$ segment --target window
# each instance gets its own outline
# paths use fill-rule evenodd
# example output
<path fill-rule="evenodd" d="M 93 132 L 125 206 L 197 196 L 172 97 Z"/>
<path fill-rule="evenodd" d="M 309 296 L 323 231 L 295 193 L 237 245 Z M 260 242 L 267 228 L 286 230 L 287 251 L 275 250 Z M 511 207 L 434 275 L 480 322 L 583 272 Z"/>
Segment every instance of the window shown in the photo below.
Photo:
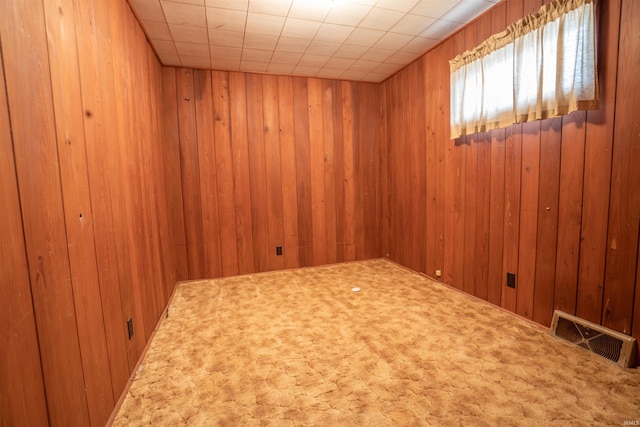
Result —
<path fill-rule="evenodd" d="M 536 14 L 530 15 L 511 25 L 503 32 L 490 37 L 472 51 L 466 52 L 450 61 L 451 129 L 451 138 L 502 127 L 517 123 L 563 115 L 573 111 L 598 108 L 597 72 L 595 40 L 595 16 L 593 0 L 555 0 L 538 10 Z"/>

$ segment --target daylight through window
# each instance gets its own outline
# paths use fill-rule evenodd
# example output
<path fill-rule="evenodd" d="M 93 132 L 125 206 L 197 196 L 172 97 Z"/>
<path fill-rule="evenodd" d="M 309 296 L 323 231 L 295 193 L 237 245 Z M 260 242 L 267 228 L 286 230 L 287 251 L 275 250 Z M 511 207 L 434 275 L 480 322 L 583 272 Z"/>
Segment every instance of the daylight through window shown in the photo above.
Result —
<path fill-rule="evenodd" d="M 466 52 L 450 61 L 451 129 L 451 139 L 464 135 L 508 126 L 512 124 L 563 115 L 577 110 L 598 109 L 595 16 L 593 0 L 554 0 L 534 13 L 509 26 L 504 32 L 494 35 L 473 50 Z"/>

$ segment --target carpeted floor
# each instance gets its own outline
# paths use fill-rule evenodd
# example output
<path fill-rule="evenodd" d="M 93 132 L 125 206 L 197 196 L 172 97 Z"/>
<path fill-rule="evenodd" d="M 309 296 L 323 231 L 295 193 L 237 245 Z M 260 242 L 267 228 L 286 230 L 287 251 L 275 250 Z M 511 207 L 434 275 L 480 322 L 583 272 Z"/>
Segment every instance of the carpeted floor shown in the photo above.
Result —
<path fill-rule="evenodd" d="M 382 259 L 360 262 L 180 284 L 115 420 L 114 426 L 308 425 L 313 426 L 545 426 L 638 425 L 640 421 L 640 369 L 627 370 L 550 337 L 546 330 Z"/>

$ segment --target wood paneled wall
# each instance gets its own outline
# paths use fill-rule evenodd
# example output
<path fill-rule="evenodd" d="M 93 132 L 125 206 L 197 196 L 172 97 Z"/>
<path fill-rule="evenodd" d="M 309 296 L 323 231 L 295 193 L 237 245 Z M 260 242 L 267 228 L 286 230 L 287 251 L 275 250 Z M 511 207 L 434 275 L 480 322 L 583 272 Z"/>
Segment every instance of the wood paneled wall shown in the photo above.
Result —
<path fill-rule="evenodd" d="M 190 279 L 225 276 L 378 257 L 383 256 L 382 211 L 383 207 L 382 188 L 386 159 L 384 145 L 383 95 L 378 85 L 241 73 L 165 68 L 163 72 L 164 98 L 169 152 L 181 161 L 170 169 L 174 186 L 171 191 L 172 202 L 184 209 L 174 214 L 184 228 L 185 241 L 180 243 L 180 250 L 186 253 Z M 276 256 L 276 246 L 283 248 L 282 256 Z"/>
<path fill-rule="evenodd" d="M 640 82 L 634 74 L 640 63 L 640 4 L 633 0 L 599 2 L 601 109 L 449 140 L 449 59 L 540 6 L 540 0 L 506 0 L 381 85 L 227 72 L 161 68 L 126 2 L 102 0 L 0 0 L 0 194 L 2 198 L 0 248 L 0 425 L 104 425 L 135 366 L 178 279 L 224 276 L 384 256 L 432 276 L 441 269 L 442 281 L 542 324 L 548 324 L 555 307 L 640 338 L 639 240 L 640 214 L 640 100 Z M 506 287 L 506 271 L 517 274 L 516 289 Z M 128 339 L 126 319 L 133 319 L 134 335 Z"/>
<path fill-rule="evenodd" d="M 440 269 L 444 282 L 547 326 L 556 308 L 640 338 L 640 298 L 638 252 L 640 213 L 640 168 L 636 167 L 640 144 L 640 81 L 634 74 L 640 62 L 640 4 L 633 0 L 599 1 L 599 61 L 601 105 L 600 111 L 578 112 L 563 117 L 529 123 L 449 140 L 449 59 L 505 28 L 508 24 L 539 8 L 541 0 L 506 0 L 381 85 L 386 96 L 389 156 L 389 258 L 432 277 Z M 506 272 L 516 273 L 517 283 L 515 290 L 506 286 Z"/>
<path fill-rule="evenodd" d="M 181 267 L 167 197 L 173 195 L 164 187 L 172 185 L 165 173 L 164 129 L 162 103 L 161 69 L 126 1 L 95 0 L 76 2 L 69 0 L 0 0 L 0 193 L 3 207 L 0 216 L 3 226 L 0 241 L 0 425 L 102 426 L 106 422 L 144 348 L 177 280 L 187 276 Z M 125 320 L 133 318 L 134 336 L 129 340 Z"/>

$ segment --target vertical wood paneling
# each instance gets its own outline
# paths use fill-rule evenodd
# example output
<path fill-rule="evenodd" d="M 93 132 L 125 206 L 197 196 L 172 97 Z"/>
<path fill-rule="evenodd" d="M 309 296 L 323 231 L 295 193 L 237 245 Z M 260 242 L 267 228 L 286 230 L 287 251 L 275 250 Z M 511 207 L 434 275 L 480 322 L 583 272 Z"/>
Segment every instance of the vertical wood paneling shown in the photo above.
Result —
<path fill-rule="evenodd" d="M 284 242 L 283 254 L 285 259 L 285 268 L 291 268 L 299 266 L 298 216 L 296 166 L 296 153 L 295 132 L 293 108 L 293 80 L 288 77 L 278 77 L 278 108 L 279 116 L 281 175 L 283 208 L 282 206 Z"/>
<path fill-rule="evenodd" d="M 301 266 L 308 266 L 313 265 L 314 247 L 312 213 L 312 199 L 310 177 L 311 162 L 310 158 L 309 125 L 309 104 L 307 80 L 300 78 L 293 78 L 294 121 L 296 152 L 296 162 L 297 196 L 299 261 Z"/>
<path fill-rule="evenodd" d="M 356 230 L 363 230 L 356 233 L 356 246 L 358 259 L 367 259 L 381 256 L 381 232 L 380 221 L 382 213 L 380 207 L 381 198 L 379 181 L 381 176 L 380 167 L 381 156 L 380 149 L 383 145 L 380 138 L 382 131 L 381 122 L 382 120 L 378 89 L 375 85 L 363 83 L 359 84 L 358 121 L 360 125 L 356 148 L 360 161 L 360 172 L 356 176 L 356 185 L 359 190 L 359 201 L 356 206 L 362 207 L 356 211 Z"/>
<path fill-rule="evenodd" d="M 575 112 L 562 118 L 563 122 L 562 131 L 560 188 L 559 192 L 557 253 L 554 298 L 554 307 L 563 311 L 574 314 L 576 309 L 579 261 L 580 239 L 580 230 L 582 218 L 582 211 L 584 168 L 585 129 L 582 125 L 586 116 L 585 112 Z"/>
<path fill-rule="evenodd" d="M 171 121 L 188 124 L 177 133 L 167 132 L 169 138 L 185 138 L 180 144 L 183 158 L 194 135 L 198 142 L 197 152 L 191 151 L 190 162 L 197 165 L 200 194 L 200 213 L 192 211 L 185 202 L 185 229 L 195 228 L 187 222 L 203 218 L 203 233 L 198 244 L 204 245 L 203 271 L 211 277 L 323 264 L 383 256 L 386 236 L 382 233 L 385 198 L 382 193 L 386 151 L 383 130 L 384 109 L 378 85 L 332 81 L 320 79 L 219 72 L 204 73 L 199 70 L 164 71 L 163 90 Z M 171 92 L 179 100 L 195 96 L 195 107 L 175 108 Z M 206 255 L 217 238 L 220 242 L 220 258 Z M 180 88 L 180 73 L 196 75 L 194 89 L 187 88 L 191 77 L 184 78 Z M 276 255 L 276 246 L 283 246 L 283 256 Z M 185 200 L 189 185 L 182 181 Z M 182 178 L 190 181 L 196 179 L 182 172 Z M 222 270 L 215 266 L 221 257 Z M 213 220 L 216 211 L 219 219 Z"/>
<path fill-rule="evenodd" d="M 219 221 L 218 215 L 217 174 L 214 138 L 214 120 L 212 83 L 210 72 L 202 70 L 194 70 L 195 108 L 195 115 L 197 126 L 197 157 L 199 174 L 198 179 L 200 190 L 201 213 L 202 219 L 202 243 L 204 268 L 202 277 L 218 277 L 222 275 Z"/>
<path fill-rule="evenodd" d="M 336 177 L 334 131 L 334 119 L 333 86 L 331 81 L 323 79 L 322 84 L 323 126 L 324 172 L 325 221 L 325 230 L 327 242 L 326 252 L 327 256 L 326 263 L 334 263 L 337 261 L 337 224 L 336 191 Z"/>
<path fill-rule="evenodd" d="M 476 155 L 477 159 L 476 172 L 476 204 L 475 255 L 474 294 L 482 299 L 487 300 L 488 296 L 489 259 L 490 207 L 491 175 L 491 155 L 490 151 L 491 133 L 480 133 L 477 137 Z M 490 12 L 481 16 L 477 22 L 476 43 L 481 42 L 490 36 L 492 20 Z"/>
<path fill-rule="evenodd" d="M 635 1 L 622 1 L 620 28 L 617 86 L 612 169 L 605 279 L 603 296 L 602 323 L 606 326 L 625 333 L 631 333 L 635 285 L 640 213 L 640 170 L 637 166 L 640 161 L 640 101 L 637 96 L 628 95 L 640 93 L 640 82 L 637 76 L 637 70 L 640 65 L 640 47 L 637 40 L 640 35 L 640 5 Z"/>
<path fill-rule="evenodd" d="M 241 73 L 229 73 L 229 89 L 230 97 L 234 100 L 230 104 L 231 134 L 231 142 L 233 163 L 236 224 L 236 236 L 238 248 L 238 254 L 239 274 L 253 273 L 255 266 L 254 261 L 252 217 L 251 213 L 251 194 L 249 170 L 249 160 L 247 132 L 246 83 L 245 75 Z"/>
<path fill-rule="evenodd" d="M 343 133 L 344 184 L 344 204 L 345 226 L 344 234 L 345 238 L 345 261 L 352 261 L 356 259 L 355 237 L 356 233 L 355 224 L 355 191 L 353 147 L 354 143 L 354 125 L 353 106 L 354 102 L 353 85 L 347 82 L 341 82 L 342 87 Z"/>
<path fill-rule="evenodd" d="M 638 162 L 636 146 L 632 143 L 639 133 L 635 131 L 638 106 L 634 97 L 621 95 L 638 92 L 637 81 L 631 77 L 638 63 L 637 32 L 637 5 L 632 1 L 620 0 L 599 4 L 599 62 L 601 107 L 599 111 L 578 112 L 559 118 L 512 126 L 482 134 L 470 135 L 454 141 L 448 140 L 448 111 L 440 117 L 434 113 L 448 98 L 448 60 L 465 49 L 476 33 L 476 43 L 485 37 L 488 29 L 494 33 L 541 6 L 541 0 L 506 0 L 456 34 L 447 39 L 424 56 L 426 83 L 408 66 L 382 84 L 386 98 L 386 128 L 390 157 L 388 166 L 390 227 L 388 233 L 390 258 L 410 268 L 417 269 L 412 251 L 429 250 L 443 238 L 443 281 L 548 326 L 554 309 L 561 309 L 628 333 L 639 334 L 634 324 L 638 309 L 632 301 L 639 294 L 636 283 L 637 242 L 640 231 L 640 197 L 636 193 L 640 173 L 632 165 Z M 402 94 L 419 92 L 425 86 L 427 141 L 443 146 L 444 180 L 434 186 L 430 180 L 434 154 L 427 144 L 427 157 L 416 165 L 415 158 L 422 158 L 422 141 L 417 138 L 423 123 L 405 119 L 412 116 L 413 98 L 402 99 Z M 419 178 L 420 169 L 427 167 L 427 195 L 412 202 L 425 206 L 427 227 L 423 237 L 406 203 L 408 182 Z M 445 213 L 443 224 L 435 226 L 428 221 L 434 204 Z M 516 273 L 516 289 L 506 287 L 506 272 Z M 436 266 L 427 254 L 427 271 Z M 438 135 L 438 125 L 447 130 L 447 135 Z"/>
<path fill-rule="evenodd" d="M 463 264 L 463 276 L 462 289 L 471 294 L 475 294 L 476 252 L 477 210 L 478 183 L 477 179 L 478 167 L 477 150 L 480 134 L 473 134 L 464 138 L 461 165 L 464 172 L 462 182 L 461 197 L 464 197 L 464 223 L 463 227 L 464 237 Z M 468 26 L 464 31 L 464 50 L 468 50 L 477 45 L 477 31 L 478 25 Z"/>
<path fill-rule="evenodd" d="M 503 279 L 505 275 L 503 268 L 504 229 L 505 211 L 505 153 L 506 133 L 505 129 L 496 129 L 491 131 L 490 154 L 490 186 L 489 241 L 489 255 L 487 300 L 496 305 L 501 305 Z M 506 3 L 502 2 L 491 10 L 491 34 L 502 31 L 506 25 Z"/>
<path fill-rule="evenodd" d="M 435 96 L 436 105 L 446 105 L 447 107 L 438 118 L 444 122 L 440 125 L 444 128 L 440 138 L 434 143 L 444 144 L 444 180 L 443 189 L 444 193 L 443 200 L 444 204 L 443 243 L 443 282 L 453 286 L 455 274 L 455 220 L 456 202 L 454 189 L 457 170 L 455 166 L 455 144 L 450 139 L 449 121 L 450 107 L 449 95 L 450 89 L 450 82 L 448 70 L 448 60 L 454 57 L 454 40 L 450 38 L 433 51 L 435 60 L 438 65 L 436 71 L 439 83 L 439 91 L 431 96 Z M 393 144 L 393 140 L 388 143 Z"/>
<path fill-rule="evenodd" d="M 0 16 L 0 33 L 5 71 L 5 78 L 15 154 L 15 159 L 26 247 L 41 356 L 50 422 L 57 425 L 89 425 L 89 414 L 84 381 L 70 270 L 67 240 L 65 229 L 52 97 L 51 76 L 46 62 L 48 57 L 43 4 L 37 1 L 28 1 L 16 3 L 5 1 L 1 7 L 3 12 Z"/>
<path fill-rule="evenodd" d="M 109 362 L 97 269 L 90 191 L 88 180 L 87 159 L 84 137 L 81 88 L 79 82 L 78 50 L 75 41 L 73 3 L 65 0 L 45 3 L 45 15 L 48 38 L 52 90 L 61 184 L 64 189 L 62 193 L 71 277 L 84 379 L 88 405 L 90 422 L 95 425 L 104 424 L 109 416 L 114 404 Z"/>
<path fill-rule="evenodd" d="M 122 292 L 120 278 L 128 277 L 123 272 L 130 274 L 128 251 L 123 250 L 117 246 L 114 217 L 123 218 L 114 214 L 123 204 L 112 204 L 112 196 L 119 194 L 122 188 L 116 185 L 111 174 L 107 159 L 117 157 L 118 150 L 115 145 L 107 149 L 106 140 L 119 140 L 115 114 L 114 101 L 111 97 L 115 83 L 113 66 L 101 66 L 100 62 L 112 55 L 112 45 L 103 41 L 98 36 L 96 28 L 100 27 L 105 34 L 110 34 L 110 23 L 107 16 L 101 13 L 104 2 L 84 2 L 75 5 L 76 23 L 76 34 L 79 63 L 79 76 L 82 89 L 82 107 L 83 123 L 95 237 L 95 243 L 106 336 L 109 354 L 112 386 L 115 400 L 125 385 L 129 375 L 129 362 L 127 358 L 127 345 L 124 334 Z M 125 262 L 118 262 L 119 254 Z M 96 26 L 91 26 L 90 22 L 96 22 Z M 112 82 L 108 84 L 99 82 Z"/>
<path fill-rule="evenodd" d="M 183 202 L 185 222 L 185 229 L 189 278 L 194 279 L 205 277 L 204 264 L 202 218 L 199 175 L 197 132 L 195 112 L 196 95 L 194 85 L 194 70 L 186 69 L 178 69 L 176 75 L 180 145 Z"/>
<path fill-rule="evenodd" d="M 620 25 L 620 1 L 600 2 L 599 7 L 601 11 L 600 24 L 601 35 L 599 56 L 599 70 L 601 97 L 600 111 L 588 111 L 586 117 L 584 167 L 590 172 L 584 174 L 583 206 L 581 228 L 578 285 L 581 291 L 578 296 L 576 309 L 577 315 L 595 322 L 601 322 L 603 294 L 605 279 L 605 266 L 611 179 L 612 156 L 614 128 L 609 125 L 615 121 L 615 95 L 617 79 L 617 61 Z"/>
<path fill-rule="evenodd" d="M 534 294 L 538 215 L 538 207 L 540 164 L 540 121 L 535 121 L 530 123 L 525 123 L 522 127 L 522 146 L 521 153 L 522 157 L 521 170 L 519 238 L 516 291 L 516 312 L 524 317 L 533 318 L 533 298 Z"/>
<path fill-rule="evenodd" d="M 313 257 L 315 264 L 327 264 L 327 231 L 325 190 L 324 157 L 324 141 L 322 81 L 318 79 L 308 79 L 309 131 L 309 149 L 312 222 L 313 244 Z"/>
<path fill-rule="evenodd" d="M 167 204 L 169 208 L 168 219 L 171 226 L 169 230 L 169 244 L 173 246 L 173 251 L 175 258 L 175 272 L 176 280 L 184 280 L 188 278 L 188 273 L 185 236 L 184 231 L 184 222 L 183 199 L 181 181 L 180 150 L 177 99 L 176 70 L 172 68 L 162 68 L 162 104 L 164 108 L 162 116 L 164 125 L 163 147 L 165 176 L 165 192 Z M 214 102 L 219 98 L 215 97 Z"/>
<path fill-rule="evenodd" d="M 554 285 L 556 260 L 559 187 L 560 175 L 561 141 L 561 134 L 562 118 L 543 121 L 541 127 L 539 182 L 539 193 L 537 215 L 537 241 L 534 286 L 534 294 L 532 298 L 533 320 L 549 327 L 552 318 L 554 305 Z"/>
<path fill-rule="evenodd" d="M 276 255 L 276 246 L 284 246 L 283 192 L 280 144 L 278 93 L 278 82 L 276 76 L 263 76 L 263 108 L 264 142 L 267 196 L 267 217 L 269 237 L 267 249 L 269 256 L 269 270 L 279 270 L 285 268 L 285 257 Z"/>
<path fill-rule="evenodd" d="M 10 123 L 5 87 L 2 45 L 0 41 L 0 191 L 4 205 L 0 212 L 0 221 L 3 225 L 3 231 L 0 238 L 0 300 L 3 304 L 0 313 L 0 346 L 3 352 L 0 362 L 0 395 L 12 397 L 0 399 L 0 425 L 47 425 L 48 421 L 45 393 L 31 292 L 21 216 Z"/>
<path fill-rule="evenodd" d="M 247 74 L 246 79 L 247 105 L 247 128 L 249 161 L 247 173 L 249 177 L 251 190 L 251 211 L 253 238 L 254 264 L 254 271 L 266 271 L 270 270 L 269 261 L 270 248 L 269 243 L 269 217 L 267 192 L 265 159 L 262 92 L 262 75 Z"/>
<path fill-rule="evenodd" d="M 236 236 L 236 226 L 234 192 L 234 178 L 230 131 L 229 100 L 229 82 L 228 73 L 212 71 L 213 94 L 216 172 L 217 178 L 217 193 L 222 272 L 223 276 L 238 275 L 238 256 Z M 164 86 L 165 91 L 172 92 L 172 88 Z"/>
<path fill-rule="evenodd" d="M 466 185 L 466 171 L 465 164 L 466 154 L 469 149 L 467 145 L 466 137 L 463 136 L 455 140 L 455 149 L 453 150 L 454 166 L 455 173 L 453 185 L 454 212 L 453 257 L 453 267 L 452 286 L 460 289 L 464 289 L 465 283 L 464 269 L 465 263 L 465 229 L 466 197 L 465 193 Z M 455 56 L 465 51 L 465 33 L 462 31 L 453 37 L 454 54 Z M 446 93 L 440 96 L 446 96 Z"/>
<path fill-rule="evenodd" d="M 22 413 L 22 392 L 12 377 L 3 375 L 2 396 L 10 395 L 11 409 L 4 410 L 6 399 L 2 397 L 2 425 L 104 425 L 147 341 L 177 279 L 176 255 L 168 241 L 173 224 L 167 207 L 164 141 L 161 70 L 127 2 L 57 0 L 50 2 L 1 2 L 0 28 L 4 65 L 0 120 L 6 120 L 6 111 L 11 111 L 12 143 L 2 135 L 2 144 L 9 144 L 3 152 L 15 167 L 3 168 L 2 183 L 14 169 L 21 201 L 11 203 L 22 214 L 21 225 L 4 216 L 16 211 L 5 207 L 3 218 L 16 234 L 24 230 L 23 251 L 13 244 L 12 256 L 27 255 L 30 283 L 14 276 L 11 297 L 2 298 L 0 310 L 21 321 L 6 325 L 9 333 L 20 330 L 19 342 L 12 339 L 1 342 L 4 353 L 12 356 L 21 353 L 20 382 L 29 389 L 28 414 Z M 14 293 L 21 284 L 31 285 L 31 292 L 20 291 L 22 296 L 34 299 L 31 315 L 22 312 Z M 40 360 L 33 364 L 39 353 L 27 348 L 29 341 L 29 320 L 36 319 Z M 134 335 L 127 340 L 126 319 L 133 319 Z M 5 394 L 5 383 L 11 393 Z"/>

